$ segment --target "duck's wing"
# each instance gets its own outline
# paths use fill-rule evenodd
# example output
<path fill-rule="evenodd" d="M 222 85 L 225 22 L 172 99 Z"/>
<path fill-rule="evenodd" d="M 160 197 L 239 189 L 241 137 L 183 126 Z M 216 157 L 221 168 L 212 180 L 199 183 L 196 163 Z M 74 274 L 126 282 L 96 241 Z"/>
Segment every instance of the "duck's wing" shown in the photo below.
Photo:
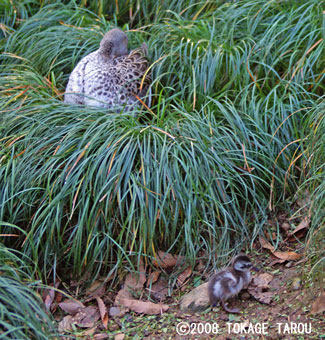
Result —
<path fill-rule="evenodd" d="M 126 91 L 126 95 L 131 97 L 136 95 L 140 97 L 140 98 L 145 96 L 151 83 L 151 75 L 148 69 L 150 65 L 147 56 L 147 48 L 145 44 L 141 47 L 131 51 L 127 56 L 116 58 L 115 64 L 119 71 L 119 77 L 121 80 L 120 84 Z"/>
<path fill-rule="evenodd" d="M 94 52 L 81 59 L 70 75 L 68 83 L 66 89 L 64 98 L 64 102 L 68 103 L 77 104 L 85 104 L 84 96 L 85 94 L 85 86 L 86 76 L 85 78 L 86 73 L 86 69 L 89 63 L 91 63 L 95 60 L 96 56 L 96 52 Z"/>

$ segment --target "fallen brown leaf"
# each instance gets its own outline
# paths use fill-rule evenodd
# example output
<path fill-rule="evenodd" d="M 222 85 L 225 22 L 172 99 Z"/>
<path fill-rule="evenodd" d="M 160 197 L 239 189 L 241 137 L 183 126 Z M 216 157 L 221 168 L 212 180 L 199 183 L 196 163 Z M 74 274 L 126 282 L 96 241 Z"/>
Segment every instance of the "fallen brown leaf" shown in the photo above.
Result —
<path fill-rule="evenodd" d="M 97 328 L 96 326 L 94 327 L 89 329 L 83 332 L 82 334 L 86 336 L 93 336 L 94 332 L 95 332 Z"/>
<path fill-rule="evenodd" d="M 58 327 L 59 332 L 71 331 L 72 329 L 72 317 L 71 315 L 67 315 L 59 322 Z"/>
<path fill-rule="evenodd" d="M 272 258 L 275 259 L 271 262 L 270 262 L 269 266 L 274 266 L 274 265 L 279 263 L 283 263 L 287 260 L 280 259 L 275 257 Z"/>
<path fill-rule="evenodd" d="M 303 229 L 308 229 L 310 222 L 310 218 L 307 216 L 305 216 L 295 229 L 293 232 L 288 235 L 292 235 Z"/>
<path fill-rule="evenodd" d="M 100 319 L 100 314 L 99 309 L 93 306 L 88 306 L 81 310 L 72 318 L 71 323 L 76 323 L 79 327 L 86 328 L 90 328 L 94 327 L 95 323 Z"/>
<path fill-rule="evenodd" d="M 126 277 L 125 283 L 125 287 L 127 287 L 134 290 L 142 289 L 144 284 L 146 281 L 146 273 L 144 265 L 142 260 L 140 260 L 138 271 L 138 273 L 129 273 Z"/>
<path fill-rule="evenodd" d="M 153 271 L 149 276 L 147 282 L 147 286 L 148 286 L 156 282 L 158 279 L 161 272 L 160 270 L 155 270 L 157 271 Z"/>
<path fill-rule="evenodd" d="M 287 252 L 275 251 L 274 247 L 265 239 L 261 236 L 259 238 L 260 243 L 262 247 L 270 250 L 274 256 L 281 259 L 285 261 L 288 260 L 296 260 L 301 258 L 302 256 L 303 255 L 293 252 L 289 251 Z"/>
<path fill-rule="evenodd" d="M 314 314 L 321 313 L 325 311 L 325 292 L 323 292 L 314 302 L 312 306 L 311 313 Z"/>
<path fill-rule="evenodd" d="M 124 334 L 120 333 L 122 334 L 117 334 L 114 339 L 115 340 L 123 340 L 125 338 L 125 334 Z"/>
<path fill-rule="evenodd" d="M 273 255 L 283 260 L 297 260 L 301 258 L 302 256 L 303 255 L 293 252 L 290 251 L 286 252 L 275 251 L 274 253 L 273 251 Z"/>
<path fill-rule="evenodd" d="M 269 284 L 272 280 L 273 279 L 273 275 L 268 273 L 263 273 L 254 277 L 253 280 L 252 284 L 262 289 L 266 289 L 269 288 Z"/>
<path fill-rule="evenodd" d="M 109 338 L 110 336 L 110 334 L 104 333 L 97 333 L 99 334 L 95 334 L 93 338 L 96 340 L 100 340 Z"/>
<path fill-rule="evenodd" d="M 45 307 L 46 310 L 49 311 L 52 309 L 52 304 L 54 300 L 56 294 L 56 290 L 59 286 L 60 285 L 60 281 L 57 281 L 54 286 L 54 288 L 48 288 L 43 291 L 43 293 L 42 297 Z"/>
<path fill-rule="evenodd" d="M 156 304 L 149 301 L 145 302 L 146 301 L 133 300 L 129 300 L 127 305 L 128 307 L 129 308 L 137 313 L 153 315 L 160 314 L 168 310 L 170 306 L 163 304 Z"/>
<path fill-rule="evenodd" d="M 288 233 L 288 237 L 287 240 L 292 241 L 293 241 L 297 238 L 299 239 L 303 237 L 306 233 L 309 227 L 310 222 L 310 218 L 309 216 L 305 216 L 295 229 L 295 230 L 290 233 Z"/>
<path fill-rule="evenodd" d="M 261 302 L 266 304 L 270 304 L 275 293 L 273 292 L 262 292 L 262 288 L 254 286 L 249 286 L 248 288 L 248 292 L 257 300 Z"/>
<path fill-rule="evenodd" d="M 90 295 L 94 297 L 97 296 L 102 296 L 105 294 L 106 290 L 106 282 L 99 280 L 95 280 L 89 288 L 86 293 L 88 295 Z"/>
<path fill-rule="evenodd" d="M 125 283 L 125 287 L 135 290 L 141 289 L 146 281 L 146 277 L 144 273 L 142 272 L 138 273 L 140 274 L 132 273 L 128 274 L 126 277 Z"/>
<path fill-rule="evenodd" d="M 269 241 L 268 241 L 264 238 L 261 236 L 259 236 L 259 241 L 261 245 L 263 248 L 271 250 L 271 252 L 274 252 L 274 246 L 271 245 Z"/>
<path fill-rule="evenodd" d="M 162 278 L 159 279 L 159 280 L 150 287 L 148 287 L 148 289 L 154 298 L 161 301 L 168 295 L 168 281 Z"/>
<path fill-rule="evenodd" d="M 197 271 L 199 272 L 203 272 L 206 268 L 206 267 L 201 259 L 200 261 L 199 259 L 199 262 L 197 266 Z"/>
<path fill-rule="evenodd" d="M 145 314 L 149 314 L 151 315 L 156 314 L 160 314 L 163 312 L 167 311 L 169 307 L 168 305 L 160 304 L 156 304 L 148 301 L 148 302 L 137 300 L 132 297 L 128 290 L 124 289 L 123 289 L 121 290 L 120 290 L 116 297 L 115 302 L 116 304 L 121 305 L 125 307 L 138 313 Z"/>
<path fill-rule="evenodd" d="M 162 251 L 158 251 L 157 256 L 157 257 L 153 262 L 153 263 L 155 266 L 165 268 L 174 267 L 179 260 L 183 258 L 183 257 L 170 254 L 171 253 L 166 253 Z"/>
<path fill-rule="evenodd" d="M 107 329 L 108 321 L 108 316 L 107 309 L 102 299 L 98 296 L 96 298 L 100 314 L 102 322 L 104 328 Z"/>
<path fill-rule="evenodd" d="M 181 286 L 183 285 L 186 280 L 192 273 L 192 271 L 191 266 L 189 266 L 178 276 L 177 281 L 178 285 Z"/>
<path fill-rule="evenodd" d="M 60 303 L 59 302 L 59 307 L 64 311 L 69 314 L 73 314 L 72 315 L 76 313 L 85 307 L 80 301 L 67 299 Z"/>

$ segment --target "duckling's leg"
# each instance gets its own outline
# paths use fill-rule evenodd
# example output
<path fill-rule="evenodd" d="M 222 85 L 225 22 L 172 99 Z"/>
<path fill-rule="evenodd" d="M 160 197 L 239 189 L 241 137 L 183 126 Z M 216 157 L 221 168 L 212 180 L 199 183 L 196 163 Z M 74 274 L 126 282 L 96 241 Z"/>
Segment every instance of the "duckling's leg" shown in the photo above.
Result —
<path fill-rule="evenodd" d="M 228 308 L 224 301 L 222 300 L 220 300 L 221 306 L 222 304 L 223 309 L 229 313 L 239 313 L 239 309 L 232 309 Z"/>

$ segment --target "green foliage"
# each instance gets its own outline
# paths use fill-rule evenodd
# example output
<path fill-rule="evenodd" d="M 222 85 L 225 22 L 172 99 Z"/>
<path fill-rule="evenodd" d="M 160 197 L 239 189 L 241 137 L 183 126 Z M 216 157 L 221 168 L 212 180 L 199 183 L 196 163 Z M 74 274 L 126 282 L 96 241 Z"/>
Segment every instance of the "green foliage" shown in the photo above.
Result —
<path fill-rule="evenodd" d="M 308 137 L 306 143 L 302 146 L 305 146 L 304 155 L 305 156 L 306 180 L 302 186 L 302 190 L 308 190 L 311 195 L 311 227 L 309 231 L 308 252 L 312 269 L 310 272 L 312 276 L 324 278 L 325 266 L 325 170 L 325 105 L 324 101 L 318 101 L 308 113 L 304 134 Z"/>
<path fill-rule="evenodd" d="M 6 248 L 0 243 L 0 316 L 0 340 L 12 339 L 29 340 L 39 340 L 54 339 L 56 335 L 54 327 L 51 321 L 43 309 L 43 305 L 39 296 L 35 292 L 36 285 L 32 280 L 32 274 L 26 264 L 29 260 L 25 258 L 20 258 L 21 254 L 16 253 L 12 250 Z"/>
<path fill-rule="evenodd" d="M 5 51 L 1 56 L 0 77 L 1 98 L 0 151 L 0 219 L 19 225 L 27 232 L 9 245 L 23 247 L 23 251 L 39 264 L 45 277 L 50 269 L 79 276 L 87 271 L 95 278 L 99 271 L 118 273 L 117 269 L 133 265 L 142 255 L 150 260 L 158 249 L 184 254 L 193 264 L 198 252 L 204 249 L 207 261 L 214 262 L 216 253 L 221 257 L 249 243 L 260 231 L 267 216 L 267 209 L 286 197 L 295 191 L 301 168 L 295 160 L 306 113 L 324 91 L 323 56 L 324 43 L 321 39 L 322 12 L 318 0 L 280 2 L 259 0 L 232 2 L 202 2 L 169 0 L 165 2 L 118 2 L 118 8 L 111 2 L 77 2 L 41 4 L 39 11 L 19 24 L 2 45 Z M 62 104 L 62 95 L 70 72 L 81 58 L 96 49 L 103 33 L 118 24 L 128 31 L 131 48 L 147 40 L 152 61 L 154 104 L 150 111 L 118 114 L 92 108 Z M 4 225 L 2 229 L 4 233 L 11 229 Z M 106 22 L 103 13 L 112 20 Z"/>

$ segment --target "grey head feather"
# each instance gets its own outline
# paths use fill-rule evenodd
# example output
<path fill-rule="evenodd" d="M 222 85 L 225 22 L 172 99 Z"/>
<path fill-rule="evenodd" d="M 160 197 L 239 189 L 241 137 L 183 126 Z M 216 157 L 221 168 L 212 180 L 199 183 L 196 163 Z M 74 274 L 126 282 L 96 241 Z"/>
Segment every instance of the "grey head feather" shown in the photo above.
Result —
<path fill-rule="evenodd" d="M 105 34 L 100 43 L 100 47 L 98 51 L 100 55 L 109 59 L 110 59 L 128 54 L 128 48 L 127 50 L 128 40 L 127 35 L 121 30 L 116 28 L 109 31 Z"/>

